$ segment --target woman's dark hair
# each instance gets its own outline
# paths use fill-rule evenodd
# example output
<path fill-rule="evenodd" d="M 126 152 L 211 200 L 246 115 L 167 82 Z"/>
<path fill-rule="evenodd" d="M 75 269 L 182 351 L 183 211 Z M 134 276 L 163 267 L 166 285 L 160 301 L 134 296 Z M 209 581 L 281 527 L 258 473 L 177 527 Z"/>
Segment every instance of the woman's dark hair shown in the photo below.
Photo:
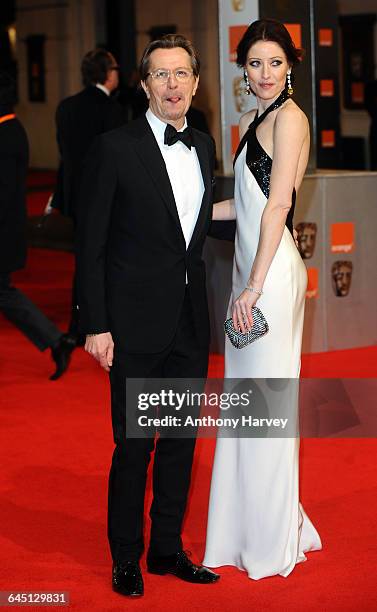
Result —
<path fill-rule="evenodd" d="M 301 60 L 303 56 L 303 49 L 296 48 L 286 27 L 279 21 L 272 19 L 262 19 L 254 22 L 249 26 L 239 43 L 237 47 L 237 64 L 241 67 L 245 66 L 247 61 L 247 57 L 250 47 L 259 41 L 267 41 L 276 42 L 283 50 L 287 58 L 288 63 L 293 66 L 298 64 Z"/>
<path fill-rule="evenodd" d="M 81 68 L 82 80 L 85 87 L 97 84 L 95 83 L 103 84 L 107 81 L 107 74 L 110 68 L 114 66 L 114 60 L 108 51 L 102 48 L 97 48 L 87 53 L 82 60 Z"/>
<path fill-rule="evenodd" d="M 183 48 L 188 54 L 190 56 L 191 66 L 195 77 L 199 77 L 200 67 L 200 61 L 198 53 L 194 47 L 190 40 L 180 35 L 174 34 L 169 34 L 149 43 L 144 52 L 139 67 L 140 77 L 142 81 L 146 81 L 150 70 L 150 64 L 149 60 L 152 52 L 157 49 L 164 49 Z"/>

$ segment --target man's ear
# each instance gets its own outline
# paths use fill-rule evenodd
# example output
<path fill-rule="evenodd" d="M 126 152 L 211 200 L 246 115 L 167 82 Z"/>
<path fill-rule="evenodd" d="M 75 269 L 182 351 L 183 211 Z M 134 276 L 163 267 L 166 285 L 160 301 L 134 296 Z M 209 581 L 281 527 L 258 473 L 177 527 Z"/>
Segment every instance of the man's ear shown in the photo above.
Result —
<path fill-rule="evenodd" d="M 193 90 L 193 96 L 195 96 L 199 83 L 199 76 L 197 76 L 196 79 Z"/>
<path fill-rule="evenodd" d="M 149 101 L 150 97 L 149 90 L 147 85 L 146 85 L 145 81 L 141 80 L 141 85 Z"/>

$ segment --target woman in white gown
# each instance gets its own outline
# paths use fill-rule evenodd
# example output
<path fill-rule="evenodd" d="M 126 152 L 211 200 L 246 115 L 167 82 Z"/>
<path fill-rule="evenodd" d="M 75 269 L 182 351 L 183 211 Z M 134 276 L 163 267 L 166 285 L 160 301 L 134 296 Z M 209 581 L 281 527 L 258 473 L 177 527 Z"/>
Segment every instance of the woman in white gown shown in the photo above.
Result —
<path fill-rule="evenodd" d="M 235 199 L 215 204 L 213 218 L 217 220 L 236 219 L 236 234 L 231 297 L 227 317 L 232 316 L 235 327 L 247 332 L 252 324 L 251 308 L 257 302 L 269 325 L 269 333 L 241 350 L 234 348 L 226 338 L 225 359 L 225 378 L 299 378 L 300 358 L 307 273 L 292 236 L 295 199 L 307 165 L 310 142 L 310 133 L 306 116 L 292 100 L 291 69 L 301 58 L 301 51 L 295 47 L 286 28 L 275 20 L 258 20 L 249 27 L 237 48 L 237 63 L 243 67 L 247 91 L 256 94 L 258 109 L 247 113 L 240 119 L 240 143 L 235 160 Z M 298 467 L 299 438 L 234 438 L 218 437 L 211 486 L 206 547 L 204 564 L 211 567 L 233 565 L 247 572 L 250 578 L 257 579 L 278 574 L 286 577 L 297 563 L 306 560 L 305 552 L 322 548 L 320 538 L 299 502 Z"/>

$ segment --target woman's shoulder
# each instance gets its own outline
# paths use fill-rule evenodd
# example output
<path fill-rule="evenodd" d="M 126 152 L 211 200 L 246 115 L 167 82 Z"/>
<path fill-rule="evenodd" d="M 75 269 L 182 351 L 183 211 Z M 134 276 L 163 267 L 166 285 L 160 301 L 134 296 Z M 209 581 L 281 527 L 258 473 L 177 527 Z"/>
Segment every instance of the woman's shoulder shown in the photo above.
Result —
<path fill-rule="evenodd" d="M 277 129 L 282 128 L 289 127 L 287 126 L 294 127 L 298 130 L 302 130 L 303 133 L 309 130 L 309 123 L 307 117 L 300 107 L 290 98 L 278 111 L 276 116 L 275 125 Z"/>
<path fill-rule="evenodd" d="M 242 139 L 242 137 L 247 130 L 249 126 L 253 121 L 255 117 L 257 110 L 258 109 L 253 109 L 249 111 L 242 115 L 239 121 L 239 130 L 240 136 Z"/>

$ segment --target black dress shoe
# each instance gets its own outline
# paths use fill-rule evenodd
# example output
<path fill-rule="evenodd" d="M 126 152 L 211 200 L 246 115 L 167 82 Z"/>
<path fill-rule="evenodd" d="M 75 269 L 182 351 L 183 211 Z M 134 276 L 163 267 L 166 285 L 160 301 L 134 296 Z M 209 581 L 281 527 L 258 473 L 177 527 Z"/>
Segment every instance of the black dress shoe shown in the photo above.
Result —
<path fill-rule="evenodd" d="M 61 377 L 63 373 L 67 370 L 70 360 L 72 351 L 75 349 L 76 343 L 74 339 L 68 334 L 62 334 L 62 335 L 58 343 L 55 347 L 51 348 L 51 354 L 52 358 L 55 362 L 56 366 L 55 372 L 50 376 L 50 380 L 56 380 Z"/>
<path fill-rule="evenodd" d="M 181 551 L 173 555 L 165 556 L 156 556 L 148 555 L 147 562 L 148 572 L 155 574 L 164 575 L 168 573 L 172 574 L 181 579 L 189 582 L 201 584 L 208 584 L 213 583 L 219 580 L 220 576 L 205 567 L 192 563 L 185 551 Z"/>
<path fill-rule="evenodd" d="M 142 596 L 144 593 L 144 586 L 141 571 L 138 563 L 131 561 L 115 564 L 113 565 L 112 578 L 112 587 L 114 591 L 125 596 L 138 597 Z"/>

